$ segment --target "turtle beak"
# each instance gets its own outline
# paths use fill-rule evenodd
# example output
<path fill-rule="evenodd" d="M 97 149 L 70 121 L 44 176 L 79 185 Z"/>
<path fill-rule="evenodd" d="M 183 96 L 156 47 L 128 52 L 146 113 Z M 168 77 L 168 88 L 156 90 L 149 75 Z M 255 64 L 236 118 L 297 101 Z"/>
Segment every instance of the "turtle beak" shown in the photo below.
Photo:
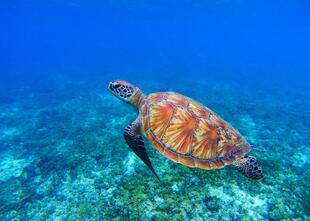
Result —
<path fill-rule="evenodd" d="M 113 90 L 115 85 L 115 81 L 111 81 L 108 86 L 108 89 L 113 92 Z"/>
<path fill-rule="evenodd" d="M 112 90 L 112 82 L 110 82 L 108 86 L 108 89 L 111 90 Z"/>
<path fill-rule="evenodd" d="M 119 97 L 119 94 L 117 90 L 116 89 L 120 86 L 117 81 L 111 81 L 108 86 L 108 88 L 112 94 L 117 95 L 115 96 Z"/>

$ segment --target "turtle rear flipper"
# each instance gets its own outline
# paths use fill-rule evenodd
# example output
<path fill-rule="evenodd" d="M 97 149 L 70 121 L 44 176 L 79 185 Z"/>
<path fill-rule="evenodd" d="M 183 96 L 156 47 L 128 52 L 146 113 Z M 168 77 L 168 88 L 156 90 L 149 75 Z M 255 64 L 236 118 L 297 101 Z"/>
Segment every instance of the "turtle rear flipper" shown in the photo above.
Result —
<path fill-rule="evenodd" d="M 252 156 L 246 156 L 236 161 L 235 166 L 237 166 L 239 172 L 240 172 L 245 176 L 249 178 L 258 180 L 264 177 L 261 166 L 260 166 L 256 160 L 256 158 Z"/>
<path fill-rule="evenodd" d="M 128 145 L 133 151 L 147 166 L 154 174 L 157 178 L 158 180 L 159 178 L 154 169 L 146 151 L 146 150 L 140 128 L 141 122 L 140 124 L 139 116 L 135 121 L 127 126 L 124 131 L 124 137 Z"/>

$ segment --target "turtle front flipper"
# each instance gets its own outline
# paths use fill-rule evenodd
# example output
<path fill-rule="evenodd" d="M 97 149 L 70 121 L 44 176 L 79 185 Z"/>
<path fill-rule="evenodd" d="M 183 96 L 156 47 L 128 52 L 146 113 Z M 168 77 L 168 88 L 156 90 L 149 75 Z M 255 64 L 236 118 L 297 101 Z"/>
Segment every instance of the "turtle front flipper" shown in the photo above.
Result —
<path fill-rule="evenodd" d="M 148 156 L 144 143 L 143 137 L 141 133 L 141 124 L 139 116 L 135 121 L 127 126 L 124 131 L 124 137 L 128 145 L 133 151 L 147 166 L 154 174 L 158 179 L 160 179 L 159 178 L 154 169 Z"/>
<path fill-rule="evenodd" d="M 258 180 L 264 177 L 261 166 L 260 166 L 256 160 L 256 158 L 252 156 L 244 156 L 244 157 L 238 160 L 233 164 L 236 166 L 237 166 L 239 172 L 240 172 L 245 176 L 249 178 Z"/>

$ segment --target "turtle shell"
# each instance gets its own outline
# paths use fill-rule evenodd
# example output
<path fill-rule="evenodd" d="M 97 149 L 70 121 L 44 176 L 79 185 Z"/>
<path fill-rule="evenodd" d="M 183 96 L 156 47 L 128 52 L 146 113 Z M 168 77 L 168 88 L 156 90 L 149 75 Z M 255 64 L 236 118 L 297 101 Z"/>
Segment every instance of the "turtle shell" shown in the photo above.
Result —
<path fill-rule="evenodd" d="M 232 164 L 235 160 L 240 158 L 251 149 L 249 145 L 242 136 L 227 123 L 209 109 L 189 98 L 179 94 L 171 92 L 162 92 L 150 94 L 140 108 L 140 112 L 142 119 L 143 129 L 147 137 L 156 149 L 162 154 L 171 160 L 190 167 L 195 167 L 205 169 L 221 168 L 228 164 Z"/>

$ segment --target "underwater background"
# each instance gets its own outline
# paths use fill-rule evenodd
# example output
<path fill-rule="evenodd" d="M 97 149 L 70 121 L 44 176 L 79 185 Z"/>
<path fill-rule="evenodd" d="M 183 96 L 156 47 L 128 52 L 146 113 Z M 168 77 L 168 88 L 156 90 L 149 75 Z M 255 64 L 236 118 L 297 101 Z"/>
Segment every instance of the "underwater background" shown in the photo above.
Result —
<path fill-rule="evenodd" d="M 0 15 L 0 220 L 7 220 L 310 220 L 309 168 L 310 138 L 310 2 L 305 0 L 289 1 L 252 1 L 238 0 L 198 1 L 80 1 L 76 0 L 58 1 L 1 1 Z M 255 155 L 262 166 L 266 177 L 259 181 L 247 179 L 231 166 L 218 170 L 192 169 L 170 161 L 160 154 L 147 142 L 147 150 L 161 181 L 157 180 L 140 160 L 130 150 L 123 138 L 123 129 L 136 118 L 137 114 L 133 108 L 111 95 L 107 89 L 108 82 L 117 79 L 127 80 L 137 86 L 145 93 L 164 91 L 175 91 L 195 99 L 214 111 L 238 130 L 253 146 L 251 154 Z"/>

